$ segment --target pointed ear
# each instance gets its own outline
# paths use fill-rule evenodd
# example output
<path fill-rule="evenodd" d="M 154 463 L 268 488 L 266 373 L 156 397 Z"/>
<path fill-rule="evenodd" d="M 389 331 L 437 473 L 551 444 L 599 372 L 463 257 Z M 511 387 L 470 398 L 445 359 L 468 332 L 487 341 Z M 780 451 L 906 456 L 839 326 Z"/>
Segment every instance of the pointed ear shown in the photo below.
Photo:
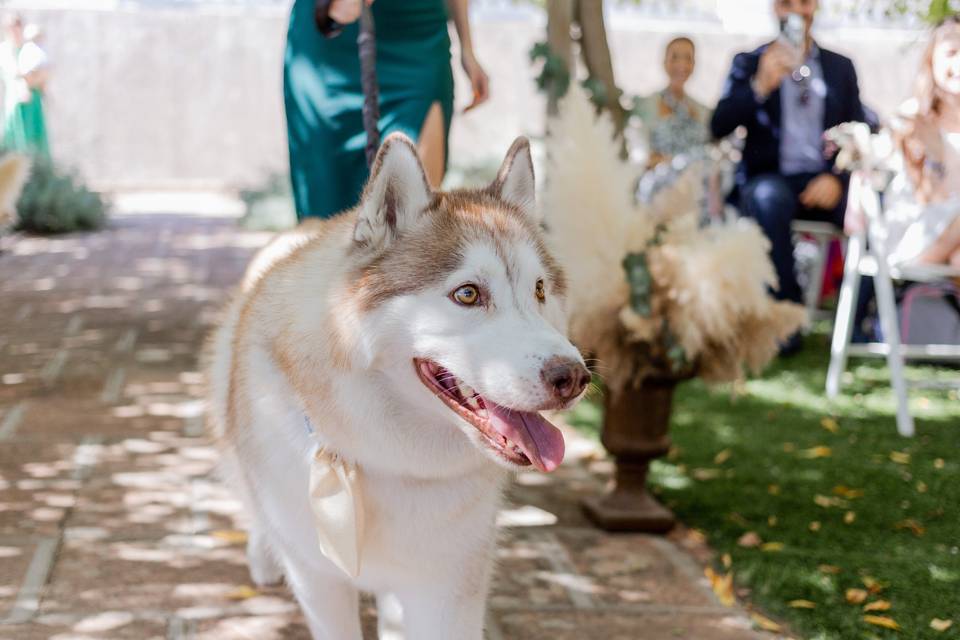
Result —
<path fill-rule="evenodd" d="M 529 141 L 524 137 L 518 137 L 511 146 L 499 171 L 497 177 L 490 187 L 494 195 L 516 206 L 521 212 L 535 220 L 539 220 L 535 200 L 535 179 Z"/>
<path fill-rule="evenodd" d="M 354 232 L 354 240 L 357 245 L 379 251 L 384 249 L 405 232 L 431 200 L 432 193 L 414 144 L 403 134 L 393 133 L 384 140 L 377 154 L 361 199 L 358 216 Z"/>

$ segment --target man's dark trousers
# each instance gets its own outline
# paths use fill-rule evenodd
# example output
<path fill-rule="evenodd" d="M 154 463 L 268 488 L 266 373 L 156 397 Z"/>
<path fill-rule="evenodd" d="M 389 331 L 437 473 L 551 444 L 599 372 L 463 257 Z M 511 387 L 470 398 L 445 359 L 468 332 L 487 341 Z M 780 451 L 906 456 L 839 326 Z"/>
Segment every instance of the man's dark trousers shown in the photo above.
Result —
<path fill-rule="evenodd" d="M 846 203 L 845 196 L 833 211 L 802 207 L 798 199 L 800 194 L 817 174 L 811 173 L 784 175 L 769 173 L 759 175 L 748 180 L 741 190 L 739 203 L 741 213 L 756 220 L 771 243 L 771 256 L 778 278 L 779 288 L 773 292 L 777 299 L 803 303 L 803 296 L 795 272 L 791 223 L 796 219 L 830 222 L 841 226 Z"/>

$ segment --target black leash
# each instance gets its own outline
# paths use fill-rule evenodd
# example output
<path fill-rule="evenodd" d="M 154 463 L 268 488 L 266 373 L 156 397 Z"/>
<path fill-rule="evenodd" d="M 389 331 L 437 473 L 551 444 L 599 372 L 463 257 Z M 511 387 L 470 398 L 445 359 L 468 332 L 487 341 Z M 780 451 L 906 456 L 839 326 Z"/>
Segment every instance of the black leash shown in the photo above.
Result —
<path fill-rule="evenodd" d="M 359 33 L 357 40 L 361 70 L 361 83 L 364 100 L 362 110 L 363 125 L 366 136 L 365 156 L 368 168 L 371 168 L 381 141 L 378 128 L 379 112 L 379 90 L 376 75 L 376 45 L 374 21 L 371 10 L 366 1 L 361 0 L 362 8 Z M 314 17 L 319 31 L 327 38 L 337 37 L 344 27 L 329 17 L 329 6 L 332 0 L 316 0 Z"/>

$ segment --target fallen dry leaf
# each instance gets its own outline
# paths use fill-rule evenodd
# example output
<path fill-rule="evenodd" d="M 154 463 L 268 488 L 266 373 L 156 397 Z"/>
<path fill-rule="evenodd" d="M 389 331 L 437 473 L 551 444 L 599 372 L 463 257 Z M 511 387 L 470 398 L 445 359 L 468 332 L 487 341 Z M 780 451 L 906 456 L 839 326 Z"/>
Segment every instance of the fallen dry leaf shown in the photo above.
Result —
<path fill-rule="evenodd" d="M 781 542 L 768 542 L 761 545 L 760 549 L 765 552 L 778 552 L 784 549 L 785 544 Z"/>
<path fill-rule="evenodd" d="M 916 489 L 918 493 L 926 493 L 928 490 L 928 486 L 925 482 L 921 481 L 919 481 L 916 486 Z"/>
<path fill-rule="evenodd" d="M 861 579 L 863 583 L 867 588 L 869 592 L 874 594 L 879 593 L 885 589 L 888 585 L 880 582 L 880 581 L 873 577 L 868 575 L 869 576 L 863 576 Z"/>
<path fill-rule="evenodd" d="M 865 492 L 861 489 L 855 489 L 847 487 L 843 485 L 838 485 L 833 488 L 833 493 L 847 499 L 854 499 L 862 497 Z"/>
<path fill-rule="evenodd" d="M 813 501 L 819 506 L 826 508 L 836 507 L 839 508 L 843 508 L 849 506 L 849 503 L 844 499 L 837 497 L 833 497 L 816 494 Z"/>
<path fill-rule="evenodd" d="M 708 566 L 705 570 L 705 575 L 709 581 L 714 592 L 720 602 L 725 606 L 730 607 L 735 604 L 735 598 L 733 590 L 733 573 L 731 572 L 722 575 L 717 573 Z"/>
<path fill-rule="evenodd" d="M 802 450 L 797 454 L 803 458 L 812 459 L 828 457 L 832 456 L 832 451 L 830 447 L 822 445 L 808 449 Z"/>
<path fill-rule="evenodd" d="M 910 463 L 910 454 L 905 452 L 891 451 L 889 455 L 890 460 L 897 464 L 906 465 Z"/>
<path fill-rule="evenodd" d="M 729 569 L 732 565 L 732 556 L 728 553 L 724 553 L 722 556 L 721 561 L 724 568 Z"/>
<path fill-rule="evenodd" d="M 213 537 L 228 543 L 229 544 L 242 544 L 247 542 L 248 537 L 246 532 L 241 530 L 214 530 L 209 534 Z"/>
<path fill-rule="evenodd" d="M 687 531 L 687 536 L 688 540 L 695 544 L 705 544 L 707 541 L 707 537 L 705 533 L 701 530 L 697 529 L 691 529 Z"/>
<path fill-rule="evenodd" d="M 768 494 L 773 495 L 779 495 L 781 492 L 781 488 L 779 485 L 775 484 L 770 484 L 772 485 L 768 485 Z"/>
<path fill-rule="evenodd" d="M 843 519 L 844 523 L 848 525 L 853 523 L 856 519 L 856 513 L 852 511 L 847 511 L 844 515 Z"/>
<path fill-rule="evenodd" d="M 846 590 L 845 595 L 846 602 L 853 604 L 862 604 L 870 594 L 865 590 L 852 588 Z"/>
<path fill-rule="evenodd" d="M 933 618 L 930 622 L 930 628 L 938 632 L 943 632 L 947 630 L 952 627 L 953 623 L 952 619 L 943 619 Z"/>
<path fill-rule="evenodd" d="M 767 523 L 769 527 L 776 527 L 778 523 L 778 517 L 773 515 L 769 516 L 768 515 Z"/>
<path fill-rule="evenodd" d="M 895 524 L 894 527 L 898 530 L 909 530 L 914 536 L 919 537 L 923 536 L 925 532 L 925 528 L 917 521 L 913 519 L 906 519 Z"/>
<path fill-rule="evenodd" d="M 243 585 L 226 594 L 226 597 L 231 600 L 244 600 L 255 597 L 260 594 L 257 590 L 247 585 Z"/>
<path fill-rule="evenodd" d="M 736 512 L 733 512 L 727 515 L 728 520 L 744 528 L 750 527 L 750 522 L 740 514 Z"/>
<path fill-rule="evenodd" d="M 751 548 L 759 546 L 762 542 L 762 540 L 756 532 L 751 531 L 744 534 L 738 539 L 737 544 L 742 547 Z"/>
<path fill-rule="evenodd" d="M 832 575 L 836 575 L 841 573 L 842 569 L 838 566 L 826 564 L 822 564 L 818 566 L 818 570 L 823 573 Z"/>
<path fill-rule="evenodd" d="M 811 532 L 819 532 L 821 528 L 821 523 L 818 521 L 813 521 L 809 523 L 808 527 Z"/>
<path fill-rule="evenodd" d="M 731 456 L 733 452 L 729 449 L 724 449 L 716 454 L 714 458 L 714 464 L 720 465 L 727 461 Z"/>
<path fill-rule="evenodd" d="M 865 622 L 872 625 L 894 630 L 899 630 L 900 628 L 899 624 L 892 618 L 885 616 L 866 615 L 862 617 Z"/>
<path fill-rule="evenodd" d="M 834 434 L 839 431 L 839 424 L 834 418 L 830 417 L 823 417 L 820 423 L 821 427 Z"/>
<path fill-rule="evenodd" d="M 699 481 L 707 481 L 715 479 L 721 476 L 723 470 L 711 468 L 697 468 L 692 471 L 692 476 Z"/>
<path fill-rule="evenodd" d="M 863 610 L 864 612 L 881 611 L 888 611 L 892 606 L 890 602 L 885 600 L 876 600 L 878 601 L 871 602 L 864 605 Z"/>
<path fill-rule="evenodd" d="M 941 458 L 937 458 L 934 462 L 934 468 L 938 470 L 942 470 L 945 466 L 945 461 Z"/>
<path fill-rule="evenodd" d="M 787 443 L 784 443 L 782 448 L 784 452 L 789 453 L 793 452 L 796 450 L 796 446 L 794 443 L 790 442 L 785 442 Z"/>
<path fill-rule="evenodd" d="M 762 630 L 773 632 L 780 632 L 782 629 L 781 625 L 766 617 L 756 613 L 751 613 L 750 616 L 753 622 Z"/>
<path fill-rule="evenodd" d="M 803 609 L 815 609 L 817 605 L 813 602 L 808 600 L 799 599 L 788 602 L 788 606 L 792 608 Z"/>

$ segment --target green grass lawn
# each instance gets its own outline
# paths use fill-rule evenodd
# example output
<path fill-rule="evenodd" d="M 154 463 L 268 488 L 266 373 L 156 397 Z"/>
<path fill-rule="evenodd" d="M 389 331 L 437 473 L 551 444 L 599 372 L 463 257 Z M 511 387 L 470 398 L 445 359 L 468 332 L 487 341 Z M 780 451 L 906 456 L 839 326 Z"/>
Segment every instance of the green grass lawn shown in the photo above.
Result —
<path fill-rule="evenodd" d="M 960 403 L 956 390 L 911 389 L 911 406 L 917 421 L 917 437 L 907 440 L 896 435 L 893 400 L 883 360 L 853 360 L 843 396 L 832 403 L 822 393 L 829 353 L 826 335 L 813 335 L 802 354 L 776 362 L 762 378 L 751 380 L 734 392 L 729 388 L 710 389 L 698 381 L 683 384 L 676 395 L 672 428 L 674 450 L 652 468 L 653 489 L 687 526 L 702 530 L 720 558 L 729 553 L 729 569 L 740 591 L 755 608 L 787 624 L 796 634 L 808 639 L 914 638 L 960 639 Z M 571 425 L 597 435 L 601 416 L 597 403 L 587 402 L 571 416 Z M 910 367 L 910 378 L 960 379 L 960 370 Z M 893 631 L 864 621 L 864 615 L 885 616 L 901 627 Z M 850 604 L 846 598 L 849 588 L 868 592 L 863 604 Z M 939 633 L 930 627 L 932 618 L 954 621 L 950 628 Z M 862 611 L 865 604 L 879 600 L 888 601 L 890 610 Z"/>

